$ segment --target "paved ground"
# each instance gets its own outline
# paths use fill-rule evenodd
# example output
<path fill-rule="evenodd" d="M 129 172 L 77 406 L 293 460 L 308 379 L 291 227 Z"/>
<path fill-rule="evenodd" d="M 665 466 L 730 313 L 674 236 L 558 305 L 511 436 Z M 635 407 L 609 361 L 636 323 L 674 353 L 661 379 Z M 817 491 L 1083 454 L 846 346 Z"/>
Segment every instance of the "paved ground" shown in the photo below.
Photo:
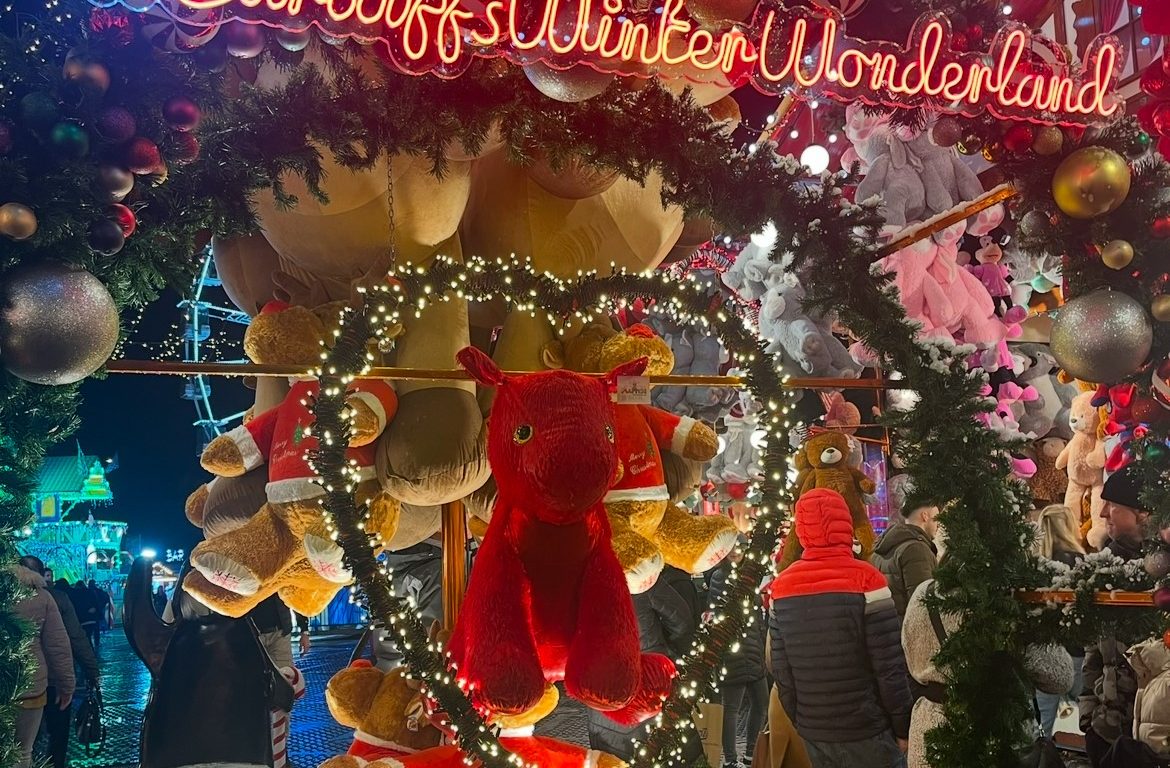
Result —
<path fill-rule="evenodd" d="M 132 652 L 120 630 L 105 634 L 100 652 L 108 737 L 105 747 L 97 755 L 87 756 L 79 745 L 72 744 L 70 750 L 71 765 L 77 768 L 119 768 L 137 765 L 139 733 L 150 684 L 149 674 Z M 296 662 L 306 676 L 307 686 L 306 696 L 295 706 L 292 717 L 292 735 L 289 742 L 291 768 L 314 768 L 327 757 L 342 753 L 349 747 L 351 733 L 333 721 L 324 702 L 324 687 L 330 676 L 348 662 L 357 638 L 355 634 L 338 634 L 315 638 L 311 652 L 306 656 L 297 656 Z M 540 723 L 538 729 L 541 733 L 580 744 L 587 743 L 586 718 L 583 706 L 562 695 L 561 704 L 553 714 Z M 1087 763 L 1067 754 L 1068 768 L 1087 768 Z M 77 701 L 84 697 L 80 692 Z"/>

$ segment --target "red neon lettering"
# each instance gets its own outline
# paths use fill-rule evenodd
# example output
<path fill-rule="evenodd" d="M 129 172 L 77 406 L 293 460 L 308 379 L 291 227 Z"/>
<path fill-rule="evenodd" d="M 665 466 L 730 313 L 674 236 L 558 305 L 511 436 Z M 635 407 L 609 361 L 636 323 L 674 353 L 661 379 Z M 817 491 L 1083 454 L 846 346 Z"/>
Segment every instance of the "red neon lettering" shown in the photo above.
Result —
<path fill-rule="evenodd" d="M 1089 49 L 1083 68 L 1060 64 L 1054 72 L 1020 72 L 1032 43 L 1031 33 L 1016 26 L 998 33 L 988 53 L 951 51 L 949 22 L 939 16 L 922 19 L 906 47 L 845 37 L 838 16 L 821 8 L 788 9 L 766 0 L 749 25 L 714 31 L 696 27 L 685 14 L 685 0 L 655 0 L 649 13 L 624 10 L 622 0 L 577 0 L 573 7 L 564 0 L 545 0 L 527 22 L 520 17 L 534 0 L 481 0 L 483 7 L 473 11 L 466 0 L 311 0 L 311 20 L 326 32 L 352 36 L 354 24 L 377 29 L 402 67 L 421 74 L 441 62 L 447 77 L 475 55 L 501 55 L 526 64 L 542 47 L 557 67 L 607 63 L 606 71 L 645 76 L 645 68 L 657 63 L 700 71 L 718 70 L 727 75 L 750 70 L 752 83 L 763 92 L 780 93 L 792 88 L 813 89 L 831 98 L 895 106 L 922 106 L 939 111 L 973 115 L 985 108 L 1002 117 L 1043 121 L 1044 113 L 1055 113 L 1057 121 L 1085 122 L 1114 115 L 1121 105 L 1113 95 L 1120 53 L 1119 44 L 1111 38 L 1099 38 Z M 225 17 L 270 24 L 271 15 L 300 16 L 305 0 L 178 0 L 195 11 L 235 6 Z M 810 25 L 820 24 L 815 37 Z"/>

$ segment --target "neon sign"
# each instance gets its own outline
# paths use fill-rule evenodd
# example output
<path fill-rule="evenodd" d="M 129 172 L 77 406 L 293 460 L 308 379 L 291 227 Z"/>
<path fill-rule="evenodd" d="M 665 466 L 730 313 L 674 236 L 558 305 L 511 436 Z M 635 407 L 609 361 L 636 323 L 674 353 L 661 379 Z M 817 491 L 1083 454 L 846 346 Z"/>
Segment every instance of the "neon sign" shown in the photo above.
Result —
<path fill-rule="evenodd" d="M 757 7 L 750 23 L 715 31 L 700 27 L 687 15 L 684 0 L 658 0 L 643 14 L 625 8 L 620 0 L 503 0 L 177 0 L 182 6 L 220 20 L 231 18 L 293 30 L 315 25 L 330 35 L 383 43 L 393 65 L 408 73 L 455 77 L 476 57 L 504 57 L 520 66 L 540 62 L 561 69 L 583 64 L 599 71 L 632 76 L 719 77 L 736 86 L 750 83 L 765 93 L 805 92 L 810 96 L 972 116 L 986 110 L 1000 118 L 1051 124 L 1100 122 L 1119 113 L 1122 102 L 1115 93 L 1123 49 L 1116 37 L 1102 36 L 1093 42 L 1080 65 L 1069 61 L 1061 48 L 1012 22 L 1000 29 L 984 52 L 954 52 L 949 22 L 941 15 L 924 16 L 915 26 L 906 46 L 847 37 L 842 18 L 825 8 L 791 8 L 766 0 Z"/>

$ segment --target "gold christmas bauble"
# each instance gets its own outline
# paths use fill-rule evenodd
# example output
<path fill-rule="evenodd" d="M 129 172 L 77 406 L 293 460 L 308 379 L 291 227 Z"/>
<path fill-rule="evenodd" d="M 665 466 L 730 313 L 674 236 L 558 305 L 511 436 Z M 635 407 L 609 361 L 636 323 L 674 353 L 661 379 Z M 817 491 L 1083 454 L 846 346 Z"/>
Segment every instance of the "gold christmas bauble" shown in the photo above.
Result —
<path fill-rule="evenodd" d="M 1131 174 L 1129 166 L 1121 155 L 1108 149 L 1094 146 L 1077 150 L 1064 159 L 1058 167 L 1052 181 L 1052 192 L 1057 206 L 1067 215 L 1076 219 L 1092 219 L 1114 211 L 1125 201 L 1130 190 Z"/>
<path fill-rule="evenodd" d="M 686 6 L 688 12 L 702 24 L 708 27 L 722 27 L 748 20 L 756 6 L 755 0 L 691 0 Z"/>
<path fill-rule="evenodd" d="M 32 209 L 22 204 L 10 202 L 0 205 L 0 233 L 14 240 L 24 240 L 33 236 L 37 229 L 38 224 L 35 214 Z"/>
<path fill-rule="evenodd" d="M 1164 294 L 1155 297 L 1152 301 L 1150 307 L 1152 316 L 1160 322 L 1170 322 L 1170 294 Z"/>
<path fill-rule="evenodd" d="M 1063 133 L 1059 128 L 1052 126 L 1044 126 L 1037 130 L 1033 143 L 1033 151 L 1042 156 L 1049 156 L 1057 153 L 1062 149 L 1064 138 Z"/>
<path fill-rule="evenodd" d="M 1120 270 L 1128 266 L 1134 258 L 1134 250 L 1132 245 L 1127 241 L 1119 239 L 1111 241 L 1100 248 L 1101 261 L 1111 269 Z"/>

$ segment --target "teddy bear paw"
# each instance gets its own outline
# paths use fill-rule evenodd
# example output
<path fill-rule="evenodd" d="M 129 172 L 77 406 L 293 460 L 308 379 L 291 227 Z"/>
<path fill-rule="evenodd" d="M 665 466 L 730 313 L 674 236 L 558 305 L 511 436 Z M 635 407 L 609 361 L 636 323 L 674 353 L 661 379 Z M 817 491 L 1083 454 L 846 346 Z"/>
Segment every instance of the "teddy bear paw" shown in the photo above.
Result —
<path fill-rule="evenodd" d="M 344 562 L 344 553 L 341 547 L 331 540 L 312 534 L 306 534 L 303 540 L 303 544 L 309 563 L 322 578 L 331 583 L 342 585 L 349 584 L 353 578 L 352 573 Z"/>
<path fill-rule="evenodd" d="M 232 438 L 226 435 L 220 435 L 210 442 L 201 454 L 200 463 L 204 469 L 218 476 L 231 477 L 237 477 L 243 475 L 247 469 L 245 461 L 237 444 Z"/>
<path fill-rule="evenodd" d="M 209 497 L 210 491 L 208 484 L 202 484 L 188 496 L 185 502 L 184 509 L 186 517 L 191 524 L 202 529 L 204 518 L 206 501 Z"/>
<path fill-rule="evenodd" d="M 734 527 L 720 532 L 697 557 L 693 565 L 692 573 L 702 573 L 713 567 L 723 560 L 731 551 L 734 547 L 737 539 L 737 531 Z"/>
<path fill-rule="evenodd" d="M 697 461 L 707 461 L 713 458 L 718 452 L 718 438 L 714 431 L 706 425 L 699 422 L 693 425 L 686 438 L 682 452 L 684 457 Z"/>
<path fill-rule="evenodd" d="M 642 559 L 625 569 L 627 582 L 631 594 L 639 594 L 647 591 L 656 583 L 664 565 L 664 561 L 660 551 Z"/>
<path fill-rule="evenodd" d="M 217 552 L 192 553 L 191 565 L 211 583 L 233 593 L 246 596 L 255 594 L 259 590 L 261 581 L 255 572 L 228 556 Z"/>
<path fill-rule="evenodd" d="M 348 404 L 352 413 L 350 440 L 350 447 L 360 447 L 368 445 L 376 440 L 381 431 L 382 425 L 381 417 L 366 403 L 356 399 L 349 399 Z"/>

